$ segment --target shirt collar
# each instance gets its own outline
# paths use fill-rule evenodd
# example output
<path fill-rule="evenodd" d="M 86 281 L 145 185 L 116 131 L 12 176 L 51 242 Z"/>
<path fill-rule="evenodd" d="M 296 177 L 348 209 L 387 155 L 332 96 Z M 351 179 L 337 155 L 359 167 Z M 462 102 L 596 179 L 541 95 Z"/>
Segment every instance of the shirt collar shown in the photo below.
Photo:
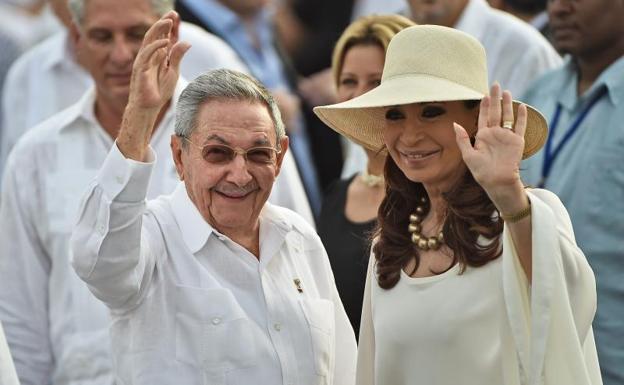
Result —
<path fill-rule="evenodd" d="M 484 34 L 487 23 L 484 22 L 484 16 L 492 10 L 485 0 L 469 0 L 455 26 L 455 28 L 471 35 L 479 40 L 484 38 L 483 34 Z"/>
<path fill-rule="evenodd" d="M 171 199 L 171 205 L 174 216 L 177 222 L 184 241 L 187 246 L 192 253 L 198 252 L 204 245 L 214 230 L 212 226 L 202 217 L 199 211 L 189 197 L 185 186 L 184 182 L 180 182 L 172 194 Z"/>
<path fill-rule="evenodd" d="M 44 69 L 48 69 L 64 65 L 81 68 L 76 61 L 75 55 L 69 35 L 66 29 L 64 28 L 51 37 L 49 43 L 50 44 L 46 50 L 46 54 L 42 63 L 41 64 Z"/>
<path fill-rule="evenodd" d="M 624 56 L 613 63 L 605 70 L 601 74 L 591 87 L 579 98 L 577 93 L 578 79 L 578 69 L 572 57 L 568 55 L 564 60 L 560 76 L 562 77 L 557 84 L 565 84 L 558 96 L 558 102 L 565 108 L 569 110 L 574 110 L 581 99 L 593 98 L 596 93 L 602 88 L 606 87 L 611 102 L 615 105 L 619 104 L 624 98 L 624 79 L 621 74 L 624 73 Z"/>

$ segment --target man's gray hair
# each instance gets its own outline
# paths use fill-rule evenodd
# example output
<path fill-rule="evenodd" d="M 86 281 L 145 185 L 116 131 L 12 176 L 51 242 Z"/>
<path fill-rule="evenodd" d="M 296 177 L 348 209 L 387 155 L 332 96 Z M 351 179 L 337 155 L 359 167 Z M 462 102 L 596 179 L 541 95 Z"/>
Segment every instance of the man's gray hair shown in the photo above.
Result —
<path fill-rule="evenodd" d="M 186 87 L 179 98 L 176 109 L 175 134 L 180 137 L 189 138 L 197 126 L 197 117 L 200 107 L 207 102 L 214 100 L 225 100 L 248 101 L 254 103 L 260 103 L 266 106 L 274 125 L 277 140 L 276 147 L 279 148 L 280 140 L 286 135 L 284 126 L 279 109 L 272 95 L 259 81 L 243 73 L 226 69 L 217 69 L 205 73 L 199 76 Z M 184 147 L 187 141 L 182 141 Z"/>
<path fill-rule="evenodd" d="M 73 20 L 77 25 L 81 25 L 84 20 L 86 3 L 90 0 L 68 0 L 68 7 L 71 14 Z M 149 0 L 153 11 L 159 17 L 174 9 L 174 4 L 175 0 Z"/>

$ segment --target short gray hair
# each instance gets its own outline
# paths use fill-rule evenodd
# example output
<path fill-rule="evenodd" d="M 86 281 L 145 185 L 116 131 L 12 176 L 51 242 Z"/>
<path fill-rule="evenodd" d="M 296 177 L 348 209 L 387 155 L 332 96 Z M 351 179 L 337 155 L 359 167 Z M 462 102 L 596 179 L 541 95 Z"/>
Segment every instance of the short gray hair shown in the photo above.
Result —
<path fill-rule="evenodd" d="M 278 149 L 280 141 L 286 135 L 284 126 L 279 109 L 272 95 L 261 83 L 252 77 L 240 72 L 226 69 L 216 69 L 200 75 L 187 86 L 182 93 L 177 103 L 176 110 L 175 133 L 178 137 L 189 138 L 197 127 L 197 117 L 200 106 L 212 100 L 225 100 L 248 101 L 254 103 L 260 103 L 266 106 L 273 122 L 276 135 L 276 145 Z M 183 146 L 187 145 L 184 140 Z"/>
<path fill-rule="evenodd" d="M 85 12 L 85 7 L 88 0 L 68 0 L 68 7 L 71 14 L 73 20 L 77 25 L 81 25 L 84 20 Z M 153 11 L 159 17 L 174 9 L 174 4 L 175 0 L 149 0 Z"/>

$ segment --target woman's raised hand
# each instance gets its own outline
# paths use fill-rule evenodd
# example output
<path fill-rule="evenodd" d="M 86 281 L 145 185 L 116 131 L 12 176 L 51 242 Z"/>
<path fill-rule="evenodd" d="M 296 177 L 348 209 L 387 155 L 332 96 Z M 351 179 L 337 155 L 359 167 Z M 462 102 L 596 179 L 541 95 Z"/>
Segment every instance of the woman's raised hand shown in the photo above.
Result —
<path fill-rule="evenodd" d="M 513 207 L 517 207 L 516 199 L 522 194 L 523 205 L 525 199 L 519 169 L 524 147 L 524 135 L 527 123 L 527 108 L 524 104 L 519 105 L 516 118 L 514 113 L 511 94 L 507 91 L 501 93 L 501 87 L 495 83 L 490 90 L 490 95 L 484 97 L 481 102 L 474 145 L 471 144 L 469 136 L 464 128 L 457 124 L 455 126 L 457 141 L 464 161 L 477 182 L 483 187 L 498 208 L 504 212 L 511 212 Z M 502 95 L 502 106 L 500 102 Z"/>

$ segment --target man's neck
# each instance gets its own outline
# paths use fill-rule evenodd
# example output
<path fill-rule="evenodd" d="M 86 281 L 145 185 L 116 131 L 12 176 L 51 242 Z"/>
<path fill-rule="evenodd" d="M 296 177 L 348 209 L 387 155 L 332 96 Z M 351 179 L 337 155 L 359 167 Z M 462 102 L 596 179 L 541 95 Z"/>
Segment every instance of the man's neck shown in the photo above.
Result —
<path fill-rule="evenodd" d="M 607 47 L 601 52 L 596 52 L 586 55 L 586 57 L 578 56 L 574 58 L 578 69 L 578 84 L 577 89 L 578 95 L 583 95 L 594 83 L 603 72 L 612 64 L 624 55 L 624 38 L 615 44 Z"/>
<path fill-rule="evenodd" d="M 259 239 L 259 224 L 257 229 L 253 231 L 249 232 L 243 231 L 234 233 L 230 232 L 224 232 L 224 235 L 226 235 L 233 241 L 243 247 L 256 257 L 259 261 L 260 256 Z"/>

